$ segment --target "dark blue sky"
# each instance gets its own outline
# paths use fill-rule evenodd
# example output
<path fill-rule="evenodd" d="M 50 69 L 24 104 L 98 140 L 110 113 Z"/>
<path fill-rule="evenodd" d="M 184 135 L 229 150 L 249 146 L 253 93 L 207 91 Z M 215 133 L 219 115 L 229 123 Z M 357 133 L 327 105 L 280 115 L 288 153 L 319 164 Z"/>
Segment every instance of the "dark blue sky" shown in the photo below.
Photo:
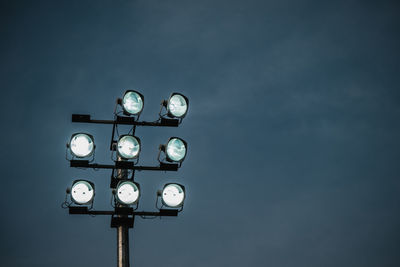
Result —
<path fill-rule="evenodd" d="M 147 220 L 137 219 L 130 238 L 132 266 L 274 266 L 278 267 L 363 266 L 400 266 L 400 179 L 400 124 L 400 65 L 399 4 L 395 1 L 226 1 L 142 1 L 0 1 L 0 61 L 2 142 L 1 163 L 2 174 L 0 236 L 0 265 L 9 267 L 24 266 L 114 266 L 116 262 L 116 234 L 107 217 L 71 216 L 60 207 L 65 195 L 65 189 L 76 178 L 89 179 L 96 184 L 95 209 L 110 209 L 109 171 L 77 170 L 69 168 L 65 156 L 65 145 L 73 132 L 86 131 L 94 135 L 97 144 L 96 159 L 97 163 L 110 163 L 109 140 L 112 128 L 104 125 L 71 124 L 71 113 L 88 113 L 98 119 L 111 119 L 115 101 L 127 89 L 136 89 L 145 96 L 144 121 L 157 119 L 160 101 L 176 90 L 190 97 L 190 110 L 181 127 L 169 129 L 140 128 L 135 132 L 142 140 L 141 165 L 156 165 L 157 147 L 171 136 L 180 136 L 189 143 L 189 151 L 182 168 L 176 173 L 137 173 L 136 180 L 142 187 L 140 210 L 154 210 L 155 191 L 168 182 L 175 181 L 186 185 L 187 195 L 184 210 L 178 218 Z"/>

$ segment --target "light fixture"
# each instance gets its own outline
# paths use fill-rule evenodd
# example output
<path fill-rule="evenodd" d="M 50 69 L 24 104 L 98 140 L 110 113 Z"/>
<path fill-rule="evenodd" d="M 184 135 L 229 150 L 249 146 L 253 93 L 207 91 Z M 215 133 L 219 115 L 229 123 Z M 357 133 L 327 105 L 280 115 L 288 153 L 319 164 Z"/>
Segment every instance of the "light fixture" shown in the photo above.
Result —
<path fill-rule="evenodd" d="M 75 180 L 71 188 L 70 192 L 72 201 L 77 204 L 79 205 L 83 205 L 90 204 L 93 202 L 94 194 L 94 185 L 92 182 L 84 180 Z"/>
<path fill-rule="evenodd" d="M 75 133 L 77 134 L 73 134 L 68 145 L 67 146 L 70 150 L 73 155 L 79 158 L 82 158 L 87 157 L 93 154 L 95 148 L 94 139 L 92 135 L 84 133 Z"/>
<path fill-rule="evenodd" d="M 117 145 L 117 149 L 119 156 L 120 156 L 124 159 L 132 159 L 138 157 L 140 150 L 140 139 L 134 136 L 130 135 L 122 135 L 119 139 Z"/>
<path fill-rule="evenodd" d="M 167 161 L 172 162 L 182 162 L 184 159 L 186 155 L 187 148 L 187 144 L 183 139 L 176 137 L 170 137 L 166 145 L 161 146 L 161 150 L 165 151 Z"/>
<path fill-rule="evenodd" d="M 185 190 L 184 186 L 174 183 L 170 183 L 165 185 L 162 191 L 161 198 L 162 196 L 162 203 L 167 206 L 173 208 L 175 208 L 183 206 L 183 204 L 185 197 Z"/>
<path fill-rule="evenodd" d="M 132 205 L 138 202 L 140 194 L 139 185 L 133 182 L 129 181 L 122 181 L 118 184 L 117 189 L 115 195 L 116 193 L 116 198 L 119 203 L 126 205 Z"/>
<path fill-rule="evenodd" d="M 172 93 L 170 97 L 167 102 L 163 102 L 166 107 L 167 111 L 167 115 L 172 118 L 181 118 L 185 117 L 186 113 L 187 113 L 188 107 L 189 102 L 187 97 L 181 94 L 177 93 Z"/>
<path fill-rule="evenodd" d="M 121 104 L 126 115 L 136 115 L 140 114 L 143 108 L 144 104 L 144 99 L 143 95 L 136 91 L 131 90 L 127 90 L 124 95 L 123 100 L 122 98 Z"/>

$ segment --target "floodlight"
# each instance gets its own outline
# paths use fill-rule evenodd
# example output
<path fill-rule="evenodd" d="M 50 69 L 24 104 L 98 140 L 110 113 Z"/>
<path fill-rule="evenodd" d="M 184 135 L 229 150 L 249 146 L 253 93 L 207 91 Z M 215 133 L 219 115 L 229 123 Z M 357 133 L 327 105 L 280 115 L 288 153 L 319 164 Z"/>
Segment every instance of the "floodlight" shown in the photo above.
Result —
<path fill-rule="evenodd" d="M 172 93 L 172 94 L 166 104 L 167 111 L 168 116 L 172 118 L 182 118 L 186 115 L 188 108 L 188 98 L 181 94 L 177 93 Z"/>
<path fill-rule="evenodd" d="M 127 159 L 131 159 L 135 158 L 139 155 L 140 149 L 140 139 L 131 135 L 124 135 L 120 137 L 117 146 L 118 153 L 122 158 Z"/>
<path fill-rule="evenodd" d="M 116 197 L 119 203 L 126 205 L 131 205 L 136 203 L 139 199 L 140 192 L 139 189 L 139 185 L 133 182 L 129 181 L 123 181 L 118 184 L 116 192 Z"/>
<path fill-rule="evenodd" d="M 144 97 L 139 92 L 131 90 L 127 90 L 129 91 L 126 91 L 122 100 L 122 105 L 123 109 L 127 115 L 136 115 L 140 113 L 142 111 L 144 103 Z"/>
<path fill-rule="evenodd" d="M 163 204 L 167 206 L 172 208 L 181 207 L 183 204 L 185 197 L 185 191 L 184 186 L 178 184 L 172 183 L 170 183 L 165 185 L 162 191 L 162 200 Z"/>
<path fill-rule="evenodd" d="M 87 157 L 93 154 L 95 147 L 94 143 L 94 139 L 92 135 L 84 133 L 77 133 L 72 135 L 71 139 L 67 147 L 69 147 L 73 155 L 79 158 Z"/>
<path fill-rule="evenodd" d="M 168 141 L 166 146 L 165 147 L 166 157 L 167 161 L 174 162 L 182 162 L 186 156 L 187 144 L 185 141 L 179 138 L 175 137 L 171 137 Z"/>
<path fill-rule="evenodd" d="M 94 184 L 89 181 L 83 180 L 77 180 L 75 181 L 74 181 L 70 192 L 71 194 L 71 198 L 74 203 L 81 205 L 89 204 L 93 202 L 94 194 Z"/>

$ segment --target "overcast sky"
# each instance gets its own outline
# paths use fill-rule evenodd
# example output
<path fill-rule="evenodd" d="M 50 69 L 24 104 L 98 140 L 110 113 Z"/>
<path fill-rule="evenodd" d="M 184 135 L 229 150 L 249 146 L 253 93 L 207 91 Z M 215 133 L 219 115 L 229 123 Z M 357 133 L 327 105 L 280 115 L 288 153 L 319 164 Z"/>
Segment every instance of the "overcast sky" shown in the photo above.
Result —
<path fill-rule="evenodd" d="M 96 146 L 96 162 L 110 164 L 110 126 L 71 123 L 71 113 L 91 114 L 95 119 L 112 119 L 115 102 L 128 88 L 140 91 L 146 99 L 141 119 L 151 121 L 158 118 L 159 104 L 173 92 L 181 92 L 190 98 L 190 111 L 179 128 L 137 128 L 136 133 L 142 140 L 141 165 L 157 165 L 158 144 L 165 143 L 170 136 L 180 136 L 188 142 L 188 154 L 179 172 L 158 173 L 138 172 L 135 178 L 142 188 L 139 210 L 154 211 L 156 191 L 169 181 L 185 184 L 187 196 L 183 212 L 176 218 L 149 220 L 137 219 L 130 235 L 131 266 L 171 266 L 175 267 L 234 266 L 309 267 L 400 266 L 400 163 L 400 89 L 399 85 L 400 69 L 400 4 L 396 1 L 304 1 L 166 0 L 60 1 L 2 1 L 0 7 L 1 146 L 1 176 L 0 265 L 10 267 L 24 266 L 57 267 L 116 266 L 116 230 L 110 228 L 110 217 L 73 216 L 59 206 L 64 200 L 66 188 L 77 178 L 92 180 L 96 186 L 94 209 L 111 209 L 110 170 L 78 170 L 70 168 L 65 158 L 65 145 L 73 132 L 88 132 L 94 135 Z"/>

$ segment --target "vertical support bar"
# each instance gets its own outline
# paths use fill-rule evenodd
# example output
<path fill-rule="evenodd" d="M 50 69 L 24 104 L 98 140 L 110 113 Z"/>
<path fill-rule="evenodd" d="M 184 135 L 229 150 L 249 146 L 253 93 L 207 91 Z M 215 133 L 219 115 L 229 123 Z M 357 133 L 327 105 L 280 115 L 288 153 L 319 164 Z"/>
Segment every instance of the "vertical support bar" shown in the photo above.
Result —
<path fill-rule="evenodd" d="M 112 135 L 110 143 L 110 151 L 113 151 L 114 150 L 113 146 L 115 131 L 116 125 L 115 121 L 113 124 Z"/>
<path fill-rule="evenodd" d="M 120 267 L 129 267 L 129 229 L 128 225 L 124 224 L 117 226 L 117 266 Z M 128 179 L 128 170 L 120 169 L 117 170 L 117 175 L 118 179 Z M 119 215 L 119 217 L 128 217 L 128 215 Z M 118 155 L 118 161 L 119 161 L 123 160 Z"/>
<path fill-rule="evenodd" d="M 117 231 L 117 253 L 118 267 L 129 267 L 129 230 L 128 226 L 124 225 L 122 226 L 118 226 Z"/>

